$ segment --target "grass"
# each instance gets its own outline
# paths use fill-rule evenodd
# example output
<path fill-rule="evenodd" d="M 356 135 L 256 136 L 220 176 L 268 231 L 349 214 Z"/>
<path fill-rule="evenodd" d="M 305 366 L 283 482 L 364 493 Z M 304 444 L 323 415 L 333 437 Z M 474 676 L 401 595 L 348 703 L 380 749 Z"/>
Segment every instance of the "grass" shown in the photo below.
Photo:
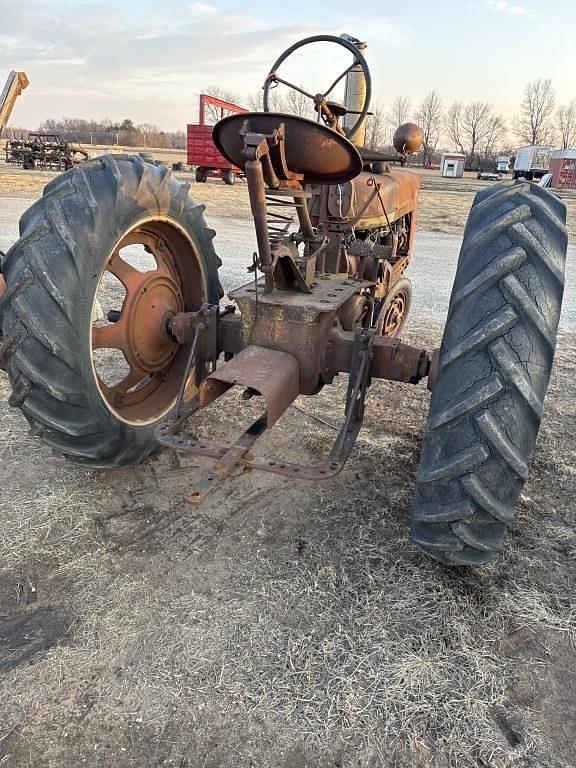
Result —
<path fill-rule="evenodd" d="M 565 347 L 553 385 L 539 452 L 502 560 L 481 570 L 447 569 L 422 557 L 407 539 L 410 499 L 427 399 L 426 390 L 376 382 L 370 396 L 367 425 L 343 474 L 323 485 L 296 485 L 272 476 L 243 476 L 227 485 L 201 511 L 184 510 L 178 498 L 200 469 L 192 460 L 171 475 L 166 457 L 141 469 L 86 473 L 53 458 L 28 436 L 17 413 L 3 406 L 0 584 L 8 585 L 0 605 L 5 616 L 15 611 L 27 584 L 35 584 L 36 600 L 18 609 L 29 616 L 40 609 L 64 612 L 58 641 L 3 675 L 4 701 L 0 708 L 0 756 L 9 766 L 34 764 L 135 766 L 184 765 L 324 766 L 331 765 L 488 768 L 568 766 L 565 745 L 554 743 L 548 725 L 553 712 L 540 716 L 548 692 L 534 681 L 553 667 L 552 649 L 563 639 L 570 650 L 576 640 L 576 618 L 572 599 L 574 580 L 573 445 L 569 430 L 574 418 L 566 387 L 572 346 Z M 304 458 L 314 462 L 334 438 L 334 431 L 311 417 L 337 422 L 330 389 L 285 416 L 289 437 L 304 435 Z M 212 427 L 240 424 L 232 395 L 230 412 L 211 418 Z M 285 450 L 285 436 L 271 439 L 270 449 Z M 552 479 L 547 467 L 561 455 Z M 340 381 L 334 397 L 343 397 L 345 382 Z M 572 651 L 559 660 L 571 667 Z"/>
<path fill-rule="evenodd" d="M 174 470 L 167 455 L 140 468 L 93 473 L 67 464 L 29 436 L 22 414 L 7 406 L 8 382 L 0 377 L 0 765 L 72 768 L 82 765 L 114 767 L 301 768 L 572 768 L 576 746 L 573 736 L 576 617 L 574 598 L 576 571 L 574 334 L 562 333 L 538 445 L 502 558 L 482 570 L 448 569 L 423 557 L 408 541 L 411 497 L 428 402 L 426 389 L 375 381 L 368 397 L 366 422 L 348 464 L 339 476 L 323 484 L 299 484 L 271 475 L 243 474 L 228 482 L 199 510 L 183 507 L 182 494 L 208 464 L 187 458 Z M 328 452 L 341 419 L 346 382 L 343 377 L 315 398 L 301 398 L 262 443 L 259 451 L 312 463 Z M 200 414 L 192 427 L 199 434 L 229 440 L 258 410 L 256 399 L 245 403 L 231 392 L 221 408 Z M 473 195 L 447 196 L 424 190 L 419 227 L 460 227 Z M 207 184 L 202 192 L 213 206 L 226 196 L 228 215 L 246 188 Z M 441 329 L 413 322 L 406 341 L 436 346 Z"/>

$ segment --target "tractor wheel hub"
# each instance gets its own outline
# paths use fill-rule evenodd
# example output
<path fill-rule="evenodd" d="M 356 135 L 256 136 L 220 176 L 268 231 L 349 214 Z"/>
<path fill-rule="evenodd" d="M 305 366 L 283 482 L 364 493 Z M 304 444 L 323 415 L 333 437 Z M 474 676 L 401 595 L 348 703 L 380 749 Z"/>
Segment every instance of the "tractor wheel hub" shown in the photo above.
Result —
<path fill-rule="evenodd" d="M 128 349 L 140 368 L 150 372 L 162 370 L 174 356 L 178 349 L 178 343 L 168 334 L 167 323 L 172 315 L 183 310 L 182 296 L 178 284 L 167 276 L 152 273 L 148 279 L 143 280 L 137 290 L 127 296 L 126 306 L 122 309 L 130 319 L 128 331 Z"/>

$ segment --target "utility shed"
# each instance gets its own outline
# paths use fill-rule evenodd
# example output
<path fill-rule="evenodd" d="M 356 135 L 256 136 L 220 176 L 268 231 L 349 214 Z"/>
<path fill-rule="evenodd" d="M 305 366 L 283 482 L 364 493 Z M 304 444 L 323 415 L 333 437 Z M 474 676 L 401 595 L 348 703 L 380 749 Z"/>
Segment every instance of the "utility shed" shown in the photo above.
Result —
<path fill-rule="evenodd" d="M 552 175 L 551 187 L 565 189 L 576 189 L 576 149 L 564 149 L 554 151 L 551 158 L 549 170 Z"/>
<path fill-rule="evenodd" d="M 446 153 L 441 156 L 440 169 L 441 176 L 446 177 L 462 177 L 464 173 L 465 155 L 460 153 Z"/>

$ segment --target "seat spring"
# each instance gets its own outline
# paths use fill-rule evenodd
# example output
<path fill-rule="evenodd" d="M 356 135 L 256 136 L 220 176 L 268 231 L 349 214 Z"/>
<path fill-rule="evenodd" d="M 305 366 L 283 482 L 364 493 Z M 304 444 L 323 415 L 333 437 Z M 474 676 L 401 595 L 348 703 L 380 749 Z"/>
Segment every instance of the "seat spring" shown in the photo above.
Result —
<path fill-rule="evenodd" d="M 295 223 L 295 219 L 294 215 L 288 215 L 273 209 L 281 207 L 296 209 L 303 206 L 303 203 L 287 198 L 282 199 L 276 196 L 274 191 L 269 191 L 265 196 L 266 201 L 267 223 L 270 241 L 271 245 L 277 245 L 289 232 L 291 225 Z"/>

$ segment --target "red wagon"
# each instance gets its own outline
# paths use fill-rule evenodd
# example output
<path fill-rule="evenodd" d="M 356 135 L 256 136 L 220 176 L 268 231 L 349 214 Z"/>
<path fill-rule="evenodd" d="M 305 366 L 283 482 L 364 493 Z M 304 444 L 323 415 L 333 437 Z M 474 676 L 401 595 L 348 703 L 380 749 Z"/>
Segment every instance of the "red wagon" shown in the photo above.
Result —
<path fill-rule="evenodd" d="M 215 175 L 220 176 L 226 184 L 234 184 L 236 176 L 240 171 L 236 166 L 231 166 L 230 162 L 218 151 L 212 139 L 213 125 L 206 123 L 206 109 L 208 105 L 215 106 L 219 111 L 218 120 L 227 114 L 234 113 L 246 112 L 246 109 L 238 105 L 201 93 L 199 111 L 199 124 L 187 124 L 187 164 L 196 166 L 196 181 L 201 183 L 205 182 L 208 176 Z"/>

